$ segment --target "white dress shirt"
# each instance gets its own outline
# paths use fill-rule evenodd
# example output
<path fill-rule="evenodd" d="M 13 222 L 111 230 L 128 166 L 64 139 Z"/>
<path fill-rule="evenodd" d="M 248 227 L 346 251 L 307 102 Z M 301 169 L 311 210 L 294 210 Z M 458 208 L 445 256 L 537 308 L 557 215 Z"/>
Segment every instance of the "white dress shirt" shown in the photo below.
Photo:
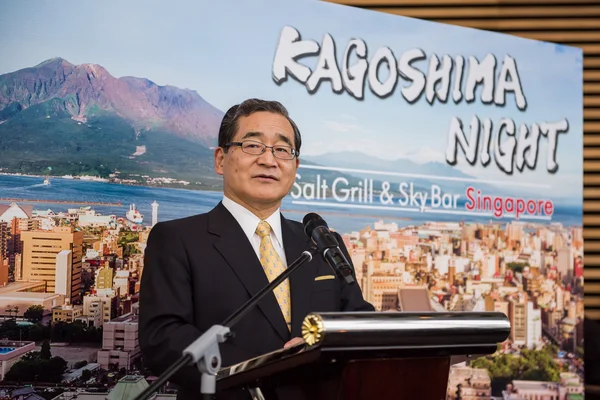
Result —
<path fill-rule="evenodd" d="M 233 216 L 239 224 L 250 242 L 258 258 L 260 259 L 259 249 L 261 240 L 260 236 L 256 233 L 256 229 L 261 219 L 244 207 L 225 196 L 224 195 L 222 202 L 226 208 Z M 270 237 L 274 247 L 283 262 L 286 267 L 287 262 L 283 245 L 283 239 L 282 235 L 280 210 L 279 208 L 265 220 L 271 227 Z"/>

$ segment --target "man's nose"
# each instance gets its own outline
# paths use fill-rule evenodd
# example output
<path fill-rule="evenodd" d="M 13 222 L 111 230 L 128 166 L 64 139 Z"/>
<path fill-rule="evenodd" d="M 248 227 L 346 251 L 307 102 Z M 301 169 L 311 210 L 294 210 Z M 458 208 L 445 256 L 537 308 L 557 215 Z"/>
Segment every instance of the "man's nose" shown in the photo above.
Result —
<path fill-rule="evenodd" d="M 265 165 L 277 165 L 277 162 L 273 152 L 273 148 L 266 148 L 264 152 L 258 157 L 258 162 Z"/>

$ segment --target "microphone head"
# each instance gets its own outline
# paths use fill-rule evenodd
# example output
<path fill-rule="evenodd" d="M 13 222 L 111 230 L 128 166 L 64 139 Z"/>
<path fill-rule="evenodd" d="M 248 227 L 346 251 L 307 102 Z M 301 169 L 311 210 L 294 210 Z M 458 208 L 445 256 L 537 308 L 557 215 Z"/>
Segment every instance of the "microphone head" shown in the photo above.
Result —
<path fill-rule="evenodd" d="M 303 219 L 304 232 L 308 237 L 312 238 L 312 234 L 315 229 L 320 226 L 328 227 L 327 223 L 316 213 L 308 213 Z"/>

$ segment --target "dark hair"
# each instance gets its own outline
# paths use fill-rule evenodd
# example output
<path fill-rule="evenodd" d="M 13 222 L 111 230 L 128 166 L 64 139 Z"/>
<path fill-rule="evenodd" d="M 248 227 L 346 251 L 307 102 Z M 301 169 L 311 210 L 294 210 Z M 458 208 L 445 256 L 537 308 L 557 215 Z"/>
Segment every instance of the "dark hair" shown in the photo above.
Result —
<path fill-rule="evenodd" d="M 301 141 L 301 135 L 299 129 L 294 121 L 289 116 L 288 110 L 279 102 L 253 98 L 246 100 L 239 104 L 232 106 L 225 114 L 220 125 L 218 139 L 218 146 L 224 148 L 227 153 L 226 145 L 232 141 L 238 129 L 239 125 L 238 121 L 240 117 L 246 117 L 256 112 L 268 112 L 280 114 L 286 118 L 290 123 L 294 132 L 294 136 L 295 148 L 298 154 L 300 153 Z"/>

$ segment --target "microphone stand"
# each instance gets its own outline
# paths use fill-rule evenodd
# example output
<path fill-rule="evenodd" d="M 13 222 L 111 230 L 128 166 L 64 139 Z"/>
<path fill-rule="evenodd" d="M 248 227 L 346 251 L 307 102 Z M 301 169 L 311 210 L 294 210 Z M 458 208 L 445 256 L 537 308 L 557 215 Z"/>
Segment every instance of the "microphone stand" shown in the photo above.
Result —
<path fill-rule="evenodd" d="M 184 350 L 181 357 L 166 370 L 156 381 L 137 396 L 134 400 L 147 400 L 173 375 L 182 368 L 196 363 L 201 375 L 201 392 L 204 399 L 211 399 L 216 392 L 216 376 L 221 366 L 221 357 L 219 349 L 219 343 L 223 343 L 234 334 L 229 329 L 243 317 L 266 295 L 272 291 L 302 265 L 306 262 L 311 261 L 317 250 L 314 246 L 305 251 L 276 278 L 252 297 L 220 325 L 214 325 L 210 328 Z"/>

